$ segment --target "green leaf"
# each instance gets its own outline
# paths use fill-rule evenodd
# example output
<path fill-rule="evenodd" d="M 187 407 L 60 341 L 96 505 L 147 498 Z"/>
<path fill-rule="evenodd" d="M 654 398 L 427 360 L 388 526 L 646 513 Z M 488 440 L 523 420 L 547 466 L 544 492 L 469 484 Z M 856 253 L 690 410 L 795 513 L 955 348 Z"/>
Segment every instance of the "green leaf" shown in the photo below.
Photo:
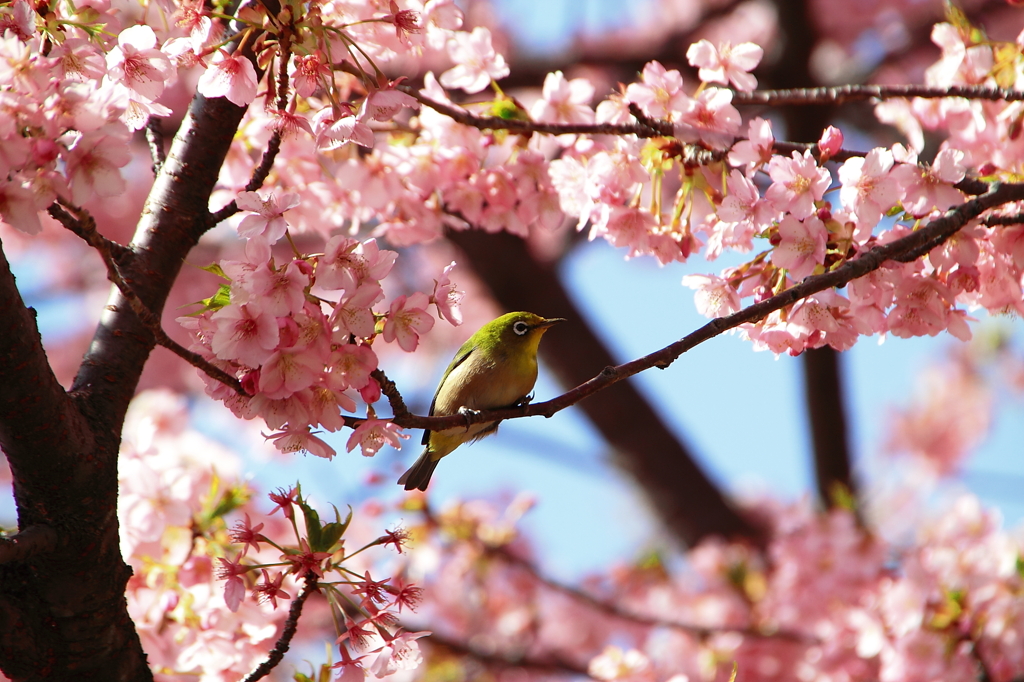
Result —
<path fill-rule="evenodd" d="M 303 500 L 296 500 L 301 509 L 302 509 L 306 524 L 307 536 L 311 552 L 325 551 L 320 548 L 322 544 L 322 525 L 318 513 Z"/>

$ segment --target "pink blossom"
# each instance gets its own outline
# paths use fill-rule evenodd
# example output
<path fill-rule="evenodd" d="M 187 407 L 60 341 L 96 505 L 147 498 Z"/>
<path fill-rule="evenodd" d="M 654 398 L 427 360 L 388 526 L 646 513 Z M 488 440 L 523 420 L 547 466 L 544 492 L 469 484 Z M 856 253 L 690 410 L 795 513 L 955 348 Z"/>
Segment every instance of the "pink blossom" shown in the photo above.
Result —
<path fill-rule="evenodd" d="M 695 98 L 688 99 L 674 128 L 676 136 L 687 141 L 701 141 L 714 148 L 725 149 L 732 143 L 741 123 L 741 116 L 731 103 L 733 95 L 731 90 L 720 88 L 706 88 Z"/>
<path fill-rule="evenodd" d="M 336 344 L 331 353 L 330 358 L 327 362 L 330 373 L 328 380 L 331 386 L 337 390 L 343 390 L 350 387 L 359 390 L 366 386 L 370 379 L 370 375 L 378 366 L 378 358 L 370 347 L 360 344 L 346 344 Z"/>
<path fill-rule="evenodd" d="M 727 85 L 731 82 L 740 91 L 753 91 L 757 86 L 757 79 L 749 72 L 757 67 L 763 55 L 763 49 L 759 46 L 748 42 L 732 46 L 729 42 L 722 43 L 717 50 L 709 41 L 703 39 L 689 46 L 686 57 L 691 65 L 699 68 L 698 77 L 705 82 L 712 82 Z"/>
<path fill-rule="evenodd" d="M 262 364 L 258 390 L 270 399 L 283 399 L 310 386 L 318 379 L 324 368 L 323 360 L 306 352 L 293 352 L 277 350 Z"/>
<path fill-rule="evenodd" d="M 253 567 L 246 566 L 239 563 L 243 555 L 239 554 L 233 561 L 222 557 L 218 558 L 220 565 L 217 574 L 218 578 L 226 580 L 224 591 L 224 598 L 229 611 L 237 612 L 245 595 L 245 586 L 241 577 Z"/>
<path fill-rule="evenodd" d="M 888 176 L 894 162 L 892 151 L 881 148 L 875 148 L 868 153 L 866 157 L 855 157 L 847 160 L 839 169 L 839 179 L 842 185 L 840 196 L 843 205 L 856 215 L 859 224 L 872 227 L 878 223 L 883 213 L 902 198 L 902 191 L 895 179 Z"/>
<path fill-rule="evenodd" d="M 277 607 L 277 598 L 287 599 L 291 598 L 290 594 L 282 589 L 281 587 L 286 574 L 283 572 L 277 572 L 276 577 L 272 580 L 266 568 L 261 569 L 263 576 L 263 581 L 255 585 L 252 591 L 253 597 L 262 602 L 270 602 L 275 610 Z"/>
<path fill-rule="evenodd" d="M 8 6 L 0 8 L 0 36 L 9 30 L 21 41 L 28 42 L 36 32 L 35 28 L 36 14 L 31 4 L 25 0 L 16 0 Z"/>
<path fill-rule="evenodd" d="M 397 37 L 403 42 L 408 41 L 409 34 L 415 34 L 420 32 L 422 28 L 420 21 L 420 14 L 412 10 L 400 10 L 395 0 L 389 0 L 389 7 L 390 13 L 381 19 L 385 21 L 392 23 L 395 27 Z"/>
<path fill-rule="evenodd" d="M 403 108 L 411 108 L 418 107 L 420 103 L 413 97 L 395 88 L 402 79 L 388 83 L 386 87 L 380 88 L 374 88 L 370 90 L 361 109 L 364 113 L 362 117 L 380 121 L 390 121 Z"/>
<path fill-rule="evenodd" d="M 217 326 L 210 345 L 216 357 L 227 360 L 235 360 L 253 368 L 258 367 L 269 358 L 279 340 L 278 325 L 273 316 L 267 315 L 251 304 L 231 304 L 220 309 L 212 315 L 211 319 Z"/>
<path fill-rule="evenodd" d="M 305 302 L 305 289 L 309 283 L 309 278 L 302 270 L 298 261 L 291 261 L 286 267 L 276 270 L 271 270 L 268 264 L 264 264 L 255 269 L 251 276 L 250 285 L 257 297 L 263 313 L 271 316 L 280 317 L 297 313 L 302 310 Z"/>
<path fill-rule="evenodd" d="M 570 123 L 593 123 L 595 118 L 594 112 L 590 105 L 595 93 L 595 86 L 587 80 L 582 78 L 567 80 L 560 70 L 548 74 L 545 78 L 541 99 L 537 100 L 531 109 L 531 117 L 535 120 L 543 122 Z"/>
<path fill-rule="evenodd" d="M 297 193 L 288 192 L 282 193 L 279 199 L 272 192 L 264 199 L 258 192 L 239 192 L 236 198 L 236 203 L 239 209 L 252 212 L 241 220 L 237 228 L 238 235 L 245 238 L 261 236 L 271 244 L 275 243 L 283 237 L 289 227 L 283 215 L 286 211 L 299 205 L 301 199 Z"/>
<path fill-rule="evenodd" d="M 17 182 L 0 181 L 0 220 L 9 225 L 27 234 L 34 235 L 39 233 L 42 228 L 38 213 L 40 208 L 36 203 L 36 198 L 32 189 Z"/>
<path fill-rule="evenodd" d="M 49 56 L 56 61 L 58 75 L 63 78 L 75 81 L 87 82 L 98 80 L 106 74 L 108 69 L 104 56 L 91 42 L 82 38 L 67 38 L 64 42 L 54 47 Z M 159 56 L 155 59 L 159 64 Z"/>
<path fill-rule="evenodd" d="M 203 73 L 198 82 L 197 89 L 199 93 L 208 98 L 225 97 L 234 104 L 242 107 L 246 106 L 256 98 L 258 79 L 253 65 L 246 57 L 236 54 L 229 54 L 221 49 L 222 59 Z"/>
<path fill-rule="evenodd" d="M 380 651 L 369 668 L 370 672 L 379 679 L 391 675 L 400 670 L 412 670 L 420 666 L 423 659 L 418 644 L 415 640 L 431 634 L 429 630 L 418 632 L 402 632 L 392 637 Z"/>
<path fill-rule="evenodd" d="M 817 144 L 818 148 L 821 153 L 823 162 L 841 151 L 844 138 L 842 132 L 837 128 L 830 125 L 823 131 L 822 135 Z"/>
<path fill-rule="evenodd" d="M 336 306 L 329 319 L 333 329 L 343 337 L 350 335 L 368 339 L 375 335 L 375 318 L 371 306 L 384 298 L 383 292 L 379 284 L 375 282 L 368 282 L 358 287 L 355 291 L 348 295 Z"/>
<path fill-rule="evenodd" d="M 331 238 L 326 244 L 323 257 L 318 260 L 316 272 L 317 285 L 327 289 L 340 289 L 351 292 L 366 283 L 372 283 L 384 279 L 391 270 L 397 258 L 397 252 L 379 249 L 376 239 L 369 239 L 364 242 L 339 235 Z"/>
<path fill-rule="evenodd" d="M 634 681 L 646 678 L 649 674 L 650 662 L 647 656 L 634 648 L 624 652 L 621 648 L 614 646 L 607 646 L 600 654 L 592 659 L 588 666 L 588 674 L 592 677 L 605 682 Z"/>
<path fill-rule="evenodd" d="M 736 312 L 740 310 L 740 298 L 735 288 L 726 280 L 714 275 L 695 275 L 683 276 L 682 285 L 696 289 L 695 302 L 698 312 L 709 318 L 723 317 Z"/>
<path fill-rule="evenodd" d="M 131 153 L 125 140 L 108 135 L 87 134 L 79 137 L 67 155 L 67 172 L 72 194 L 72 201 L 76 204 L 81 205 L 94 196 L 107 197 L 118 196 L 124 192 L 126 185 L 119 169 L 128 164 L 131 159 Z"/>
<path fill-rule="evenodd" d="M 349 453 L 358 445 L 361 449 L 361 454 L 366 457 L 373 457 L 384 445 L 389 445 L 396 449 L 401 449 L 400 439 L 408 439 L 409 435 L 403 433 L 401 428 L 389 421 L 371 418 L 362 422 L 355 428 L 346 445 L 346 449 Z"/>
<path fill-rule="evenodd" d="M 916 155 L 910 157 L 906 162 L 895 167 L 892 172 L 894 180 L 904 187 L 906 195 L 902 204 L 906 211 L 916 217 L 922 217 L 935 210 L 943 211 L 964 201 L 964 195 L 952 186 L 965 178 L 966 168 L 962 163 L 964 156 L 963 151 L 952 149 L 944 149 L 937 155 L 933 164 L 928 167 L 922 167 L 916 164 Z"/>
<path fill-rule="evenodd" d="M 789 213 L 798 220 L 802 220 L 812 215 L 815 210 L 814 202 L 822 199 L 831 182 L 831 176 L 827 169 L 818 167 L 817 163 L 808 150 L 801 155 L 794 150 L 790 159 L 778 156 L 773 157 L 769 165 L 769 174 L 773 182 L 766 192 L 765 197 L 777 210 Z"/>
<path fill-rule="evenodd" d="M 800 280 L 812 274 L 817 266 L 824 262 L 828 233 L 822 221 L 815 216 L 800 222 L 791 215 L 783 216 L 778 226 L 778 233 L 782 240 L 773 250 L 772 261 L 778 267 L 786 268 L 795 279 Z"/>
<path fill-rule="evenodd" d="M 627 100 L 640 106 L 645 113 L 655 118 L 671 118 L 686 107 L 689 98 L 682 89 L 683 83 L 680 73 L 676 70 L 666 70 L 662 64 L 656 61 L 651 61 L 645 65 L 641 78 L 643 83 L 631 83 L 624 92 Z"/>
<path fill-rule="evenodd" d="M 336 451 L 321 439 L 313 435 L 309 426 L 303 426 L 293 427 L 289 425 L 288 429 L 265 436 L 268 440 L 272 441 L 277 449 L 282 452 L 306 452 L 318 457 L 330 460 L 336 455 Z"/>
<path fill-rule="evenodd" d="M 400 347 L 407 352 L 414 352 L 419 342 L 419 336 L 430 330 L 434 324 L 434 318 L 425 310 L 429 305 L 428 297 L 421 292 L 417 292 L 408 297 L 402 295 L 393 301 L 383 331 L 383 339 L 389 343 L 397 340 Z"/>
<path fill-rule="evenodd" d="M 748 127 L 747 139 L 737 142 L 730 151 L 728 157 L 729 163 L 736 166 L 746 166 L 746 173 L 748 177 L 771 160 L 774 138 L 770 121 L 756 117 L 749 122 Z"/>
<path fill-rule="evenodd" d="M 509 68 L 503 56 L 495 52 L 492 44 L 490 31 L 486 28 L 478 26 L 471 33 L 457 32 L 448 41 L 448 53 L 455 66 L 441 74 L 439 81 L 444 87 L 462 89 L 471 94 L 479 92 L 488 87 L 492 80 L 497 81 L 509 75 Z"/>
<path fill-rule="evenodd" d="M 373 131 L 365 122 L 366 118 L 362 109 L 359 115 L 353 113 L 351 107 L 346 104 L 346 108 L 340 108 L 336 111 L 329 107 L 322 110 L 314 116 L 313 125 L 317 141 L 317 146 L 321 149 L 327 151 L 338 149 L 348 142 L 352 142 L 371 149 L 375 142 Z"/>
<path fill-rule="evenodd" d="M 294 58 L 292 75 L 294 88 L 297 94 L 303 97 L 308 97 L 312 95 L 318 90 L 328 85 L 333 77 L 329 62 L 320 50 L 316 50 L 309 55 L 298 55 Z"/>
<path fill-rule="evenodd" d="M 435 281 L 435 285 L 431 300 L 437 308 L 439 317 L 446 319 L 454 326 L 459 326 L 462 322 L 462 315 L 460 305 L 465 293 L 455 290 L 455 284 L 450 282 L 449 274 L 456 264 L 454 261 L 445 267 L 440 278 Z"/>
<path fill-rule="evenodd" d="M 119 34 L 117 45 L 106 55 L 107 74 L 113 82 L 120 83 L 137 96 L 147 101 L 153 101 L 161 95 L 167 82 L 175 75 L 175 71 L 168 57 L 156 47 L 157 38 L 152 28 L 145 25 L 136 25 L 125 29 Z"/>

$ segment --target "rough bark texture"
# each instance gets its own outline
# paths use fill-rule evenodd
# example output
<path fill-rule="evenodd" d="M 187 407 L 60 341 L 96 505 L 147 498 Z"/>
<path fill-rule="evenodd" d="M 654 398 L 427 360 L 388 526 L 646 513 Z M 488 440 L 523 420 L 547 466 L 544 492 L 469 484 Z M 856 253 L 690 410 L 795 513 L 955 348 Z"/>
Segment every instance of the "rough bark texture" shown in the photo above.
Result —
<path fill-rule="evenodd" d="M 647 494 L 664 523 L 681 543 L 692 545 L 709 536 L 758 539 L 758 529 L 737 512 L 697 465 L 688 449 L 668 428 L 632 383 L 624 381 L 589 397 L 579 405 L 616 454 L 615 463 L 630 473 Z M 553 267 L 538 261 L 520 238 L 504 233 L 491 235 L 480 231 L 452 232 L 450 239 L 467 254 L 476 273 L 488 286 L 502 307 L 508 310 L 529 310 L 548 317 L 562 317 L 568 319 L 559 333 L 547 335 L 540 351 L 565 387 L 575 386 L 593 377 L 605 367 L 617 364 L 566 293 Z"/>
<path fill-rule="evenodd" d="M 19 531 L 43 525 L 57 532 L 54 551 L 33 553 L 27 559 L 0 564 L 0 670 L 14 680 L 143 680 L 153 678 L 126 607 L 125 588 L 131 572 L 119 553 L 117 515 L 117 457 L 123 420 L 145 362 L 153 348 L 153 338 L 115 289 L 70 392 L 64 392 L 49 369 L 32 313 L 22 301 L 5 259 L 0 264 L 0 314 L 9 326 L 0 337 L 0 443 L 14 474 Z M 207 100 L 197 97 L 155 182 L 127 256 L 121 262 L 123 277 L 157 317 L 189 251 L 207 228 L 208 199 L 244 110 L 223 99 Z"/>

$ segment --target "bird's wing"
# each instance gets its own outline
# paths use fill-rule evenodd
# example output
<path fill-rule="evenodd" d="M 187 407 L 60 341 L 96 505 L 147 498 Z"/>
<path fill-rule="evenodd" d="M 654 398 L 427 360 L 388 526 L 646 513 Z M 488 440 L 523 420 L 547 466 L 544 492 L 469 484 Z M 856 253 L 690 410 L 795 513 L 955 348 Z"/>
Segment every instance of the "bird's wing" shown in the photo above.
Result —
<path fill-rule="evenodd" d="M 460 348 L 450 364 L 447 368 L 436 390 L 431 403 L 428 415 L 433 416 L 438 395 L 452 371 L 465 361 L 472 354 L 476 347 L 469 339 Z M 422 441 L 423 445 L 429 445 L 430 430 L 424 430 Z"/>

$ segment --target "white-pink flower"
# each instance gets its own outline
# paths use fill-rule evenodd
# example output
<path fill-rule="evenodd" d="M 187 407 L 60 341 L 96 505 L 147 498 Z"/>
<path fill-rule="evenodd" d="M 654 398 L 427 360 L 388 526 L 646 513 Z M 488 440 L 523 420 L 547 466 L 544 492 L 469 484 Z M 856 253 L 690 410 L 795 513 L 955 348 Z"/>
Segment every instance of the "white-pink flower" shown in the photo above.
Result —
<path fill-rule="evenodd" d="M 815 211 L 814 203 L 822 199 L 831 182 L 831 176 L 826 168 L 819 168 L 816 161 L 809 151 L 804 151 L 802 155 L 795 151 L 790 158 L 778 156 L 772 158 L 769 164 L 769 174 L 773 182 L 766 192 L 765 196 L 777 210 L 790 213 L 800 221 L 808 217 Z"/>
<path fill-rule="evenodd" d="M 38 234 L 42 229 L 38 214 L 39 208 L 36 203 L 36 198 L 31 189 L 17 182 L 0 181 L 0 221 L 12 226 L 21 231 L 31 235 Z"/>
<path fill-rule="evenodd" d="M 434 318 L 425 310 L 430 304 L 427 295 L 421 292 L 417 292 L 408 297 L 400 296 L 392 302 L 387 320 L 384 327 L 383 334 L 384 340 L 389 343 L 397 340 L 400 347 L 407 352 L 414 352 L 419 342 L 419 336 L 430 330 L 434 324 Z"/>
<path fill-rule="evenodd" d="M 117 196 L 124 192 L 126 185 L 119 169 L 128 164 L 131 159 L 131 153 L 125 140 L 115 136 L 88 134 L 79 137 L 67 156 L 67 174 L 71 185 L 72 201 L 79 206 L 95 195 L 106 197 Z"/>
<path fill-rule="evenodd" d="M 722 317 L 736 312 L 741 308 L 739 295 L 736 290 L 726 279 L 713 275 L 692 274 L 683 277 L 682 284 L 696 290 L 695 297 L 695 302 L 698 312 L 706 317 L 713 318 Z"/>
<path fill-rule="evenodd" d="M 880 148 L 874 148 L 864 157 L 855 157 L 847 160 L 839 169 L 838 173 L 841 184 L 840 198 L 844 206 L 856 215 L 859 224 L 868 227 L 876 225 L 886 211 L 901 199 L 903 194 L 896 178 L 889 177 L 889 173 L 895 163 L 891 150 Z"/>
<path fill-rule="evenodd" d="M 361 338 L 372 338 L 375 333 L 375 318 L 371 307 L 385 296 L 378 282 L 367 282 L 345 297 L 335 308 L 330 317 L 331 326 L 342 338 L 351 335 Z"/>
<path fill-rule="evenodd" d="M 232 304 L 220 309 L 210 317 L 217 327 L 211 342 L 211 347 L 216 357 L 226 360 L 237 361 L 251 368 L 259 367 L 271 354 L 279 342 L 279 329 L 276 319 L 272 316 L 263 314 L 258 308 L 249 304 L 236 305 Z"/>
<path fill-rule="evenodd" d="M 222 50 L 223 59 L 205 71 L 200 78 L 197 85 L 198 92 L 208 98 L 225 97 L 234 104 L 238 106 L 246 106 L 256 98 L 258 81 L 254 67 L 248 59 L 241 55 L 227 53 Z"/>
<path fill-rule="evenodd" d="M 324 362 L 314 354 L 304 351 L 293 352 L 277 350 L 264 362 L 260 372 L 259 391 L 267 397 L 274 400 L 287 398 L 300 391 L 311 386 L 323 374 Z"/>
<path fill-rule="evenodd" d="M 774 142 L 774 137 L 770 121 L 756 117 L 749 122 L 748 127 L 747 139 L 737 142 L 730 151 L 728 157 L 729 163 L 736 166 L 746 166 L 746 174 L 751 177 L 755 171 L 770 161 Z"/>
<path fill-rule="evenodd" d="M 727 85 L 731 82 L 738 90 L 749 92 L 757 87 L 757 79 L 749 72 L 756 68 L 763 56 L 763 50 L 760 46 L 748 42 L 733 46 L 728 42 L 722 43 L 717 50 L 708 40 L 702 39 L 688 48 L 687 57 L 690 64 L 699 68 L 698 77 L 705 82 L 712 82 Z"/>
<path fill-rule="evenodd" d="M 439 81 L 444 87 L 462 89 L 471 94 L 479 92 L 488 87 L 492 81 L 500 80 L 509 74 L 509 68 L 503 56 L 494 51 L 490 31 L 486 28 L 477 26 L 471 33 L 461 32 L 455 33 L 448 43 L 448 53 L 455 66 L 441 74 Z"/>
<path fill-rule="evenodd" d="M 465 293 L 455 289 L 455 285 L 449 280 L 449 274 L 456 264 L 454 261 L 445 267 L 441 276 L 435 283 L 435 287 L 431 299 L 437 308 L 439 317 L 446 319 L 454 326 L 460 326 L 463 320 L 460 305 Z"/>
<path fill-rule="evenodd" d="M 778 267 L 786 268 L 794 279 L 801 280 L 813 273 L 816 266 L 823 263 L 826 250 L 827 231 L 822 221 L 816 217 L 810 217 L 803 221 L 799 221 L 791 215 L 787 215 L 779 222 L 778 231 L 781 240 L 773 252 L 772 261 Z"/>
<path fill-rule="evenodd" d="M 370 347 L 362 344 L 335 344 L 327 364 L 329 371 L 327 381 L 334 390 L 343 390 L 347 388 L 361 389 L 369 383 L 371 373 L 378 368 L 378 358 Z"/>
<path fill-rule="evenodd" d="M 740 114 L 731 103 L 733 94 L 731 90 L 720 88 L 706 88 L 695 98 L 688 98 L 674 129 L 676 136 L 686 141 L 702 141 L 715 148 L 723 149 L 731 145 L 742 121 Z"/>
<path fill-rule="evenodd" d="M 593 124 L 595 118 L 594 110 L 589 105 L 594 96 L 595 88 L 591 82 L 582 78 L 567 80 L 561 71 L 547 73 L 543 87 L 542 98 L 536 101 L 531 109 L 531 115 L 534 120 L 545 122 Z"/>
<path fill-rule="evenodd" d="M 237 228 L 238 235 L 246 239 L 261 235 L 268 243 L 273 244 L 283 237 L 288 228 L 284 215 L 286 211 L 299 205 L 301 199 L 297 193 L 285 192 L 279 198 L 272 192 L 265 198 L 255 191 L 239 193 L 236 199 L 237 206 L 242 210 L 252 212 L 241 220 Z"/>
<path fill-rule="evenodd" d="M 418 667 L 422 662 L 422 654 L 416 639 L 431 634 L 429 630 L 418 632 L 402 632 L 393 637 L 379 652 L 369 668 L 370 672 L 379 679 L 391 675 L 400 670 L 412 670 Z"/>
<path fill-rule="evenodd" d="M 163 92 L 166 82 L 175 76 L 175 70 L 169 58 L 162 52 L 156 48 L 157 39 L 153 29 L 145 25 L 134 25 L 119 33 L 117 45 L 106 55 L 107 75 L 112 81 L 123 85 L 136 95 L 148 101 L 153 101 Z"/>
<path fill-rule="evenodd" d="M 346 446 L 347 451 L 351 452 L 356 446 L 360 446 L 362 456 L 372 457 L 385 445 L 390 445 L 396 449 L 401 447 L 400 439 L 408 439 L 409 435 L 403 433 L 401 428 L 389 421 L 377 419 L 367 419 L 357 426 L 348 440 Z"/>
<path fill-rule="evenodd" d="M 645 113 L 655 118 L 670 118 L 684 109 L 689 98 L 683 90 L 683 82 L 681 74 L 676 70 L 667 70 L 660 62 L 652 61 L 645 65 L 641 75 L 642 83 L 630 83 L 625 92 L 625 98 L 641 107 Z"/>
<path fill-rule="evenodd" d="M 289 424 L 284 430 L 264 436 L 271 441 L 280 452 L 307 452 L 312 455 L 330 460 L 336 455 L 336 451 L 323 440 L 313 435 L 309 426 L 293 427 Z"/>

